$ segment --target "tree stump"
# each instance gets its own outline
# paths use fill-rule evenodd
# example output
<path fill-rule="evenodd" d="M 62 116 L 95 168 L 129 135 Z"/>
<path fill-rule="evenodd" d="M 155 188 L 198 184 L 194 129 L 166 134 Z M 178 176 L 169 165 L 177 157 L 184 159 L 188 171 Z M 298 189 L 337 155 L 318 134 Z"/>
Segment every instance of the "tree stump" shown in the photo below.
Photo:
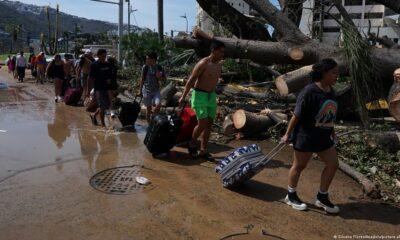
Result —
<path fill-rule="evenodd" d="M 241 109 L 235 112 L 232 117 L 233 119 L 233 123 L 236 129 L 241 132 L 246 136 L 257 135 L 265 131 L 274 124 L 273 122 L 268 116 L 260 115 L 244 111 L 245 110 Z"/>
<path fill-rule="evenodd" d="M 289 72 L 278 77 L 275 81 L 276 86 L 280 94 L 280 95 L 285 96 L 289 94 L 290 93 L 296 92 L 304 87 L 311 82 L 311 78 L 310 74 L 312 69 L 311 65 L 297 69 L 297 70 L 290 72 Z"/>

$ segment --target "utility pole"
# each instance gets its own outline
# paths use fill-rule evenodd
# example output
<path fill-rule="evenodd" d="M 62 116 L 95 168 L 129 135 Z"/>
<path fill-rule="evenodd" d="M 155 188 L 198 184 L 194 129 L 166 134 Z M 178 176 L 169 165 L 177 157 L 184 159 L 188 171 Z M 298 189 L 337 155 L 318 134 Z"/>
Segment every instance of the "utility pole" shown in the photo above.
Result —
<path fill-rule="evenodd" d="M 188 22 L 187 18 L 186 13 L 182 16 L 180 17 L 183 18 L 186 20 L 186 33 L 188 33 Z"/>
<path fill-rule="evenodd" d="M 157 0 L 158 12 L 158 33 L 160 42 L 163 42 L 163 24 L 163 0 Z"/>
<path fill-rule="evenodd" d="M 123 0 L 119 0 L 119 2 L 114 2 L 102 0 L 90 0 L 93 1 L 107 3 L 111 4 L 115 4 L 119 6 L 119 10 L 118 29 L 118 62 L 121 63 L 122 61 L 122 51 L 121 44 L 123 33 Z"/>
<path fill-rule="evenodd" d="M 127 8 L 128 12 L 127 10 L 128 18 L 128 36 L 130 33 L 130 28 L 131 30 L 130 23 L 130 19 L 131 9 L 130 0 L 126 0 L 128 4 L 128 10 Z"/>

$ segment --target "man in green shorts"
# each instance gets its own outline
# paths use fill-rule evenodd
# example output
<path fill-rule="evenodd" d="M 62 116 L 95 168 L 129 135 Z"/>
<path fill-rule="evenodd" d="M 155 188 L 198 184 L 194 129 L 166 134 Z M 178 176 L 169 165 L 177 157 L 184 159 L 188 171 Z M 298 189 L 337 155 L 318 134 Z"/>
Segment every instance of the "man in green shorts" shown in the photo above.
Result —
<path fill-rule="evenodd" d="M 187 82 L 182 96 L 179 100 L 179 104 L 182 105 L 189 91 L 193 88 L 191 101 L 191 105 L 197 116 L 198 124 L 193 130 L 192 139 L 188 144 L 189 155 L 193 158 L 201 157 L 207 159 L 212 159 L 211 155 L 206 150 L 210 135 L 212 125 L 216 115 L 216 95 L 215 90 L 219 79 L 221 75 L 222 64 L 221 60 L 223 59 L 225 48 L 224 44 L 214 39 L 211 44 L 211 51 L 210 55 L 200 60 L 195 66 L 190 77 Z M 197 150 L 197 140 L 201 134 L 202 136 L 200 150 L 199 154 Z"/>

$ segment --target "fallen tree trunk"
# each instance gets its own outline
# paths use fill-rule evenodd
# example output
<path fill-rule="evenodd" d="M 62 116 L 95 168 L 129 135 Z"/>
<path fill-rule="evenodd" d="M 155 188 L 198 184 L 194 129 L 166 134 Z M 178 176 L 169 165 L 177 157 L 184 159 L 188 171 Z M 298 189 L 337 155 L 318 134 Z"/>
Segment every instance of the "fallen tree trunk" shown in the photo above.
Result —
<path fill-rule="evenodd" d="M 174 82 L 170 82 L 169 84 L 162 89 L 160 93 L 161 97 L 161 105 L 164 106 L 169 106 L 174 95 L 176 94 L 177 90 L 177 89 Z"/>
<path fill-rule="evenodd" d="M 400 150 L 400 132 L 393 131 L 391 132 L 380 132 L 368 131 L 363 133 L 364 139 L 364 140 L 370 147 L 379 148 L 391 153 L 395 153 Z"/>
<path fill-rule="evenodd" d="M 232 117 L 235 128 L 246 136 L 257 135 L 265 131 L 274 124 L 272 120 L 267 116 L 259 115 L 253 113 L 247 112 L 242 109 L 240 109 L 235 112 Z"/>
<path fill-rule="evenodd" d="M 284 112 L 283 114 L 283 110 L 277 110 L 265 109 L 261 111 L 260 114 L 268 116 L 272 121 L 276 124 L 286 121 L 288 121 L 288 117 Z"/>

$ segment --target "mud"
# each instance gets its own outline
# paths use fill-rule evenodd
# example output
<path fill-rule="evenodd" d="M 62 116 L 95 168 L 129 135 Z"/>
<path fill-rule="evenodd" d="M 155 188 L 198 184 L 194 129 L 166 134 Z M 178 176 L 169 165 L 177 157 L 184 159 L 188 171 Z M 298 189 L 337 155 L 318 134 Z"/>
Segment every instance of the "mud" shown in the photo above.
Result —
<path fill-rule="evenodd" d="M 0 239 L 293 239 L 334 239 L 334 236 L 373 235 L 400 236 L 400 208 L 374 202 L 363 195 L 361 187 L 342 172 L 338 172 L 331 187 L 331 199 L 341 207 L 341 213 L 336 216 L 328 215 L 311 205 L 315 197 L 323 164 L 316 160 L 311 162 L 303 174 L 298 189 L 300 195 L 311 207 L 307 212 L 294 211 L 282 201 L 286 194 L 287 175 L 291 162 L 292 151 L 289 147 L 277 155 L 265 170 L 236 191 L 224 189 L 218 176 L 214 171 L 215 163 L 199 160 L 191 160 L 184 149 L 179 147 L 174 148 L 169 159 L 153 159 L 142 143 L 147 125 L 141 121 L 137 122 L 136 132 L 122 132 L 114 130 L 104 130 L 91 126 L 89 118 L 82 108 L 66 106 L 62 103 L 55 104 L 53 100 L 53 88 L 52 84 L 36 85 L 29 79 L 24 83 L 17 83 L 1 68 L 0 73 L 0 82 L 9 84 L 7 89 L 0 89 L 0 176 Z M 109 168 L 133 165 L 142 166 L 141 174 L 152 181 L 151 187 L 129 195 L 115 195 L 103 193 L 92 188 L 89 183 L 90 178 L 96 173 Z M 227 145 L 211 144 L 211 151 L 218 157 L 223 157 L 234 148 L 250 143 L 245 141 L 235 141 Z M 264 147 L 265 153 L 273 147 L 273 143 L 263 141 L 258 143 Z M 246 234 L 223 238 L 236 233 L 245 233 L 248 225 L 255 226 Z M 117 128 L 119 127 L 117 120 L 108 123 Z"/>

